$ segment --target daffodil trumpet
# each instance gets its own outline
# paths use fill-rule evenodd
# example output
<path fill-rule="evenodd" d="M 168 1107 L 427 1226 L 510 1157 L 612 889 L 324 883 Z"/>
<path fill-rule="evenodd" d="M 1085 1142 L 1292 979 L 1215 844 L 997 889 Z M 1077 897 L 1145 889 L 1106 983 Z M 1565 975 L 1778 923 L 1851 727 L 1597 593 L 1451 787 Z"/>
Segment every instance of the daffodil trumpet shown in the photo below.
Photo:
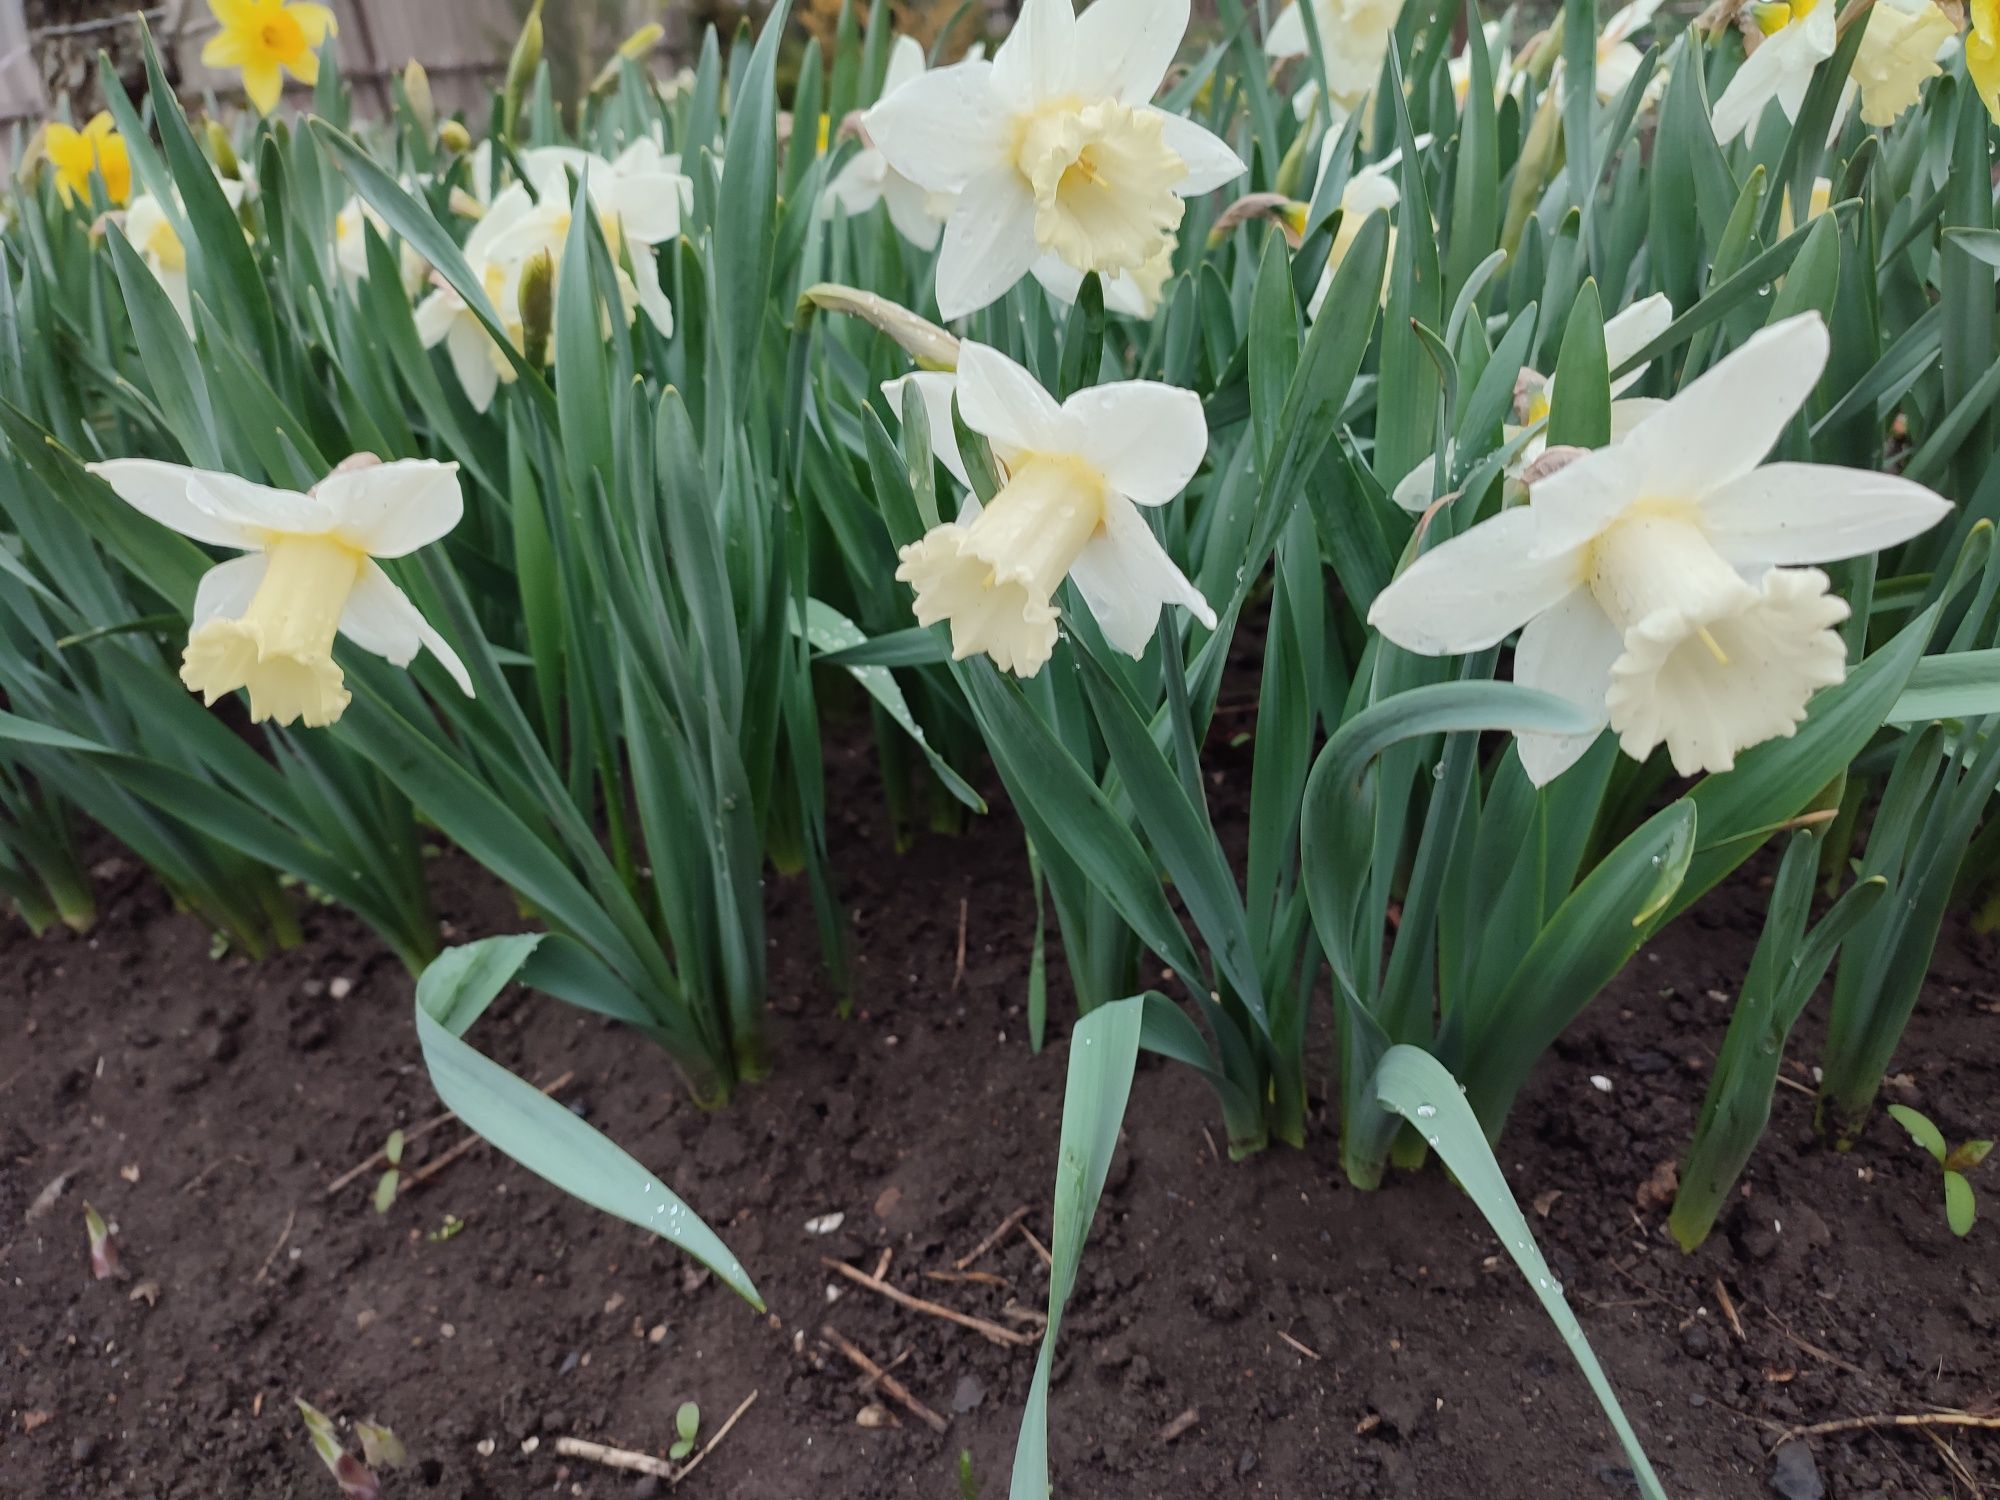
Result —
<path fill-rule="evenodd" d="M 460 520 L 463 504 L 456 464 L 415 459 L 385 463 L 359 453 L 305 493 L 274 489 L 231 475 L 143 459 L 112 460 L 87 466 L 133 508 L 193 540 L 244 554 L 211 568 L 198 583 L 180 677 L 211 706 L 229 692 L 248 690 L 252 720 L 321 727 L 337 721 L 352 699 L 332 650 L 336 634 L 402 668 L 428 648 L 467 696 L 474 694 L 471 679 L 459 657 L 380 566 L 378 559 L 401 557 L 445 536 Z"/>
<path fill-rule="evenodd" d="M 903 385 L 913 385 L 924 402 L 934 451 L 956 480 L 972 488 L 954 433 L 953 402 L 967 429 L 987 439 L 1003 483 L 986 506 L 969 496 L 957 517 L 901 549 L 897 579 L 915 588 L 914 615 L 924 626 L 948 621 L 956 660 L 983 653 L 1004 671 L 1032 677 L 1050 660 L 1058 635 L 1057 589 L 1071 580 L 1111 645 L 1135 657 L 1143 654 L 1167 605 L 1180 605 L 1213 630 L 1217 619 L 1205 599 L 1168 556 L 1140 509 L 1164 505 L 1184 489 L 1205 456 L 1208 432 L 1200 402 L 1194 393 L 1148 381 L 1117 382 L 1080 391 L 1059 405 L 1024 368 L 989 347 L 962 341 L 955 374 L 917 373 L 884 387 L 892 405 L 900 409 Z"/>

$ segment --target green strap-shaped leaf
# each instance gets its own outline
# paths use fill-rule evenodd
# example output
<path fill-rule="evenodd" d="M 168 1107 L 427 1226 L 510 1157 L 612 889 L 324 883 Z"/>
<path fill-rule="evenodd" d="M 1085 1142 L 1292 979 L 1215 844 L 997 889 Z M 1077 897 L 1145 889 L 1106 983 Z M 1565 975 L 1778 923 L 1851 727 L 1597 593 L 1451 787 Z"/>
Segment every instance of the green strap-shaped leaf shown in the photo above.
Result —
<path fill-rule="evenodd" d="M 765 1305 L 744 1269 L 718 1236 L 651 1172 L 582 1118 L 476 1050 L 462 1039 L 502 989 L 527 966 L 544 939 L 540 933 L 488 938 L 447 950 L 426 968 L 416 988 L 415 1011 L 421 1049 L 440 1098 L 468 1127 L 512 1159 L 583 1202 L 664 1238 L 701 1262 L 761 1312 Z"/>
<path fill-rule="evenodd" d="M 1375 1096 L 1381 1107 L 1408 1120 L 1435 1150 L 1501 1240 L 1504 1248 L 1531 1285 L 1600 1403 L 1631 1464 L 1642 1493 L 1652 1500 L 1665 1500 L 1665 1492 L 1557 1282 L 1536 1245 L 1481 1128 L 1448 1069 L 1421 1049 L 1399 1044 L 1388 1050 L 1374 1078 Z"/>
<path fill-rule="evenodd" d="M 1047 1323 L 1019 1433 L 1009 1491 L 1010 1500 L 1046 1500 L 1051 1493 L 1047 1436 L 1048 1389 L 1061 1316 L 1076 1279 L 1084 1244 L 1111 1163 L 1134 1072 L 1146 1006 L 1145 996 L 1136 996 L 1102 1005 L 1079 1021 L 1071 1037 L 1053 1208 L 1052 1262 Z"/>
<path fill-rule="evenodd" d="M 838 655 L 838 662 L 871 695 L 920 748 L 934 772 L 953 797 L 978 814 L 988 811 L 986 802 L 930 744 L 921 725 L 915 720 L 901 687 L 885 665 L 860 658 L 856 653 L 870 642 L 852 620 L 818 599 L 807 599 L 804 625 L 794 617 L 791 622 L 794 633 L 802 633 L 822 661 Z M 917 637 L 927 650 L 934 645 L 927 629 Z M 921 659 L 934 659 L 935 652 Z"/>

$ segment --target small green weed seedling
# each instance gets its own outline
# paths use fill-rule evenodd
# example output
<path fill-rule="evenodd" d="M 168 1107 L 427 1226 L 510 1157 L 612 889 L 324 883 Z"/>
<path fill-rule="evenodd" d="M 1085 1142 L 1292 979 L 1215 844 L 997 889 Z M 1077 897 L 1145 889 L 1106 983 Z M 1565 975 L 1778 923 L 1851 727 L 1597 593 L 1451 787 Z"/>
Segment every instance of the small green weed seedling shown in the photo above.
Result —
<path fill-rule="evenodd" d="M 1889 1105 L 1888 1112 L 1938 1163 L 1942 1171 L 1947 1223 L 1954 1234 L 1963 1237 L 1969 1234 L 1976 1217 L 1976 1202 L 1967 1174 L 1983 1161 L 1993 1148 L 1993 1140 L 1970 1140 L 1950 1149 L 1938 1127 L 1926 1116 L 1915 1109 L 1900 1105 Z"/>

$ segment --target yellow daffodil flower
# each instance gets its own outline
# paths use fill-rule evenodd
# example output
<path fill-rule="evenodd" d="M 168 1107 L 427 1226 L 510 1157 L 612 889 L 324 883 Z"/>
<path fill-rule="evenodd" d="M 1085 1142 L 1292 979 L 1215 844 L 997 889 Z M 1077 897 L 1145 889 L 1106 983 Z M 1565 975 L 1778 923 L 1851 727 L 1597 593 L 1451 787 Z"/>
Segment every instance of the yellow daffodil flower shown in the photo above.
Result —
<path fill-rule="evenodd" d="M 59 121 L 47 126 L 42 147 L 55 170 L 58 189 L 65 204 L 90 201 L 90 179 L 94 170 L 102 176 L 110 203 L 123 206 L 131 196 L 132 174 L 126 144 L 114 130 L 111 115 L 100 112 L 80 131 Z"/>
<path fill-rule="evenodd" d="M 296 0 L 209 0 L 210 10 L 222 28 L 205 44 L 200 61 L 209 68 L 240 70 L 246 94 L 260 113 L 269 114 L 281 98 L 285 71 L 310 87 L 318 80 L 318 48 L 337 28 L 333 12 L 325 5 Z"/>

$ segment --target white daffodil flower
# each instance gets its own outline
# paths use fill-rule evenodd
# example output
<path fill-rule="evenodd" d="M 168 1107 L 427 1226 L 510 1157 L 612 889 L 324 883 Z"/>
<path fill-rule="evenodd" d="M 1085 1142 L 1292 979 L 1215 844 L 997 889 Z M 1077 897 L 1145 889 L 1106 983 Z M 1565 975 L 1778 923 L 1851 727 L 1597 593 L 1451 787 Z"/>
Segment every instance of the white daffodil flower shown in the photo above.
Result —
<path fill-rule="evenodd" d="M 536 203 L 493 240 L 491 254 L 496 261 L 515 268 L 545 249 L 559 262 L 568 235 L 572 214 L 572 175 L 586 186 L 628 307 L 643 311 L 663 337 L 673 334 L 672 309 L 659 280 L 656 247 L 678 238 L 682 214 L 691 204 L 692 184 L 651 137 L 642 137 L 611 160 L 572 148 L 541 148 L 528 152 L 522 161 L 535 187 Z"/>
<path fill-rule="evenodd" d="M 483 324 L 454 289 L 441 283 L 416 307 L 415 325 L 426 349 L 443 343 L 470 404 L 481 413 L 489 409 L 500 383 L 516 379 L 514 367 Z M 471 231 L 462 250 L 469 265 L 519 349 L 522 337 L 518 290 L 523 260 L 501 260 L 493 248 L 530 214 L 535 205 L 518 182 L 502 191 Z"/>
<path fill-rule="evenodd" d="M 374 559 L 400 557 L 441 538 L 458 523 L 463 506 L 456 464 L 419 460 L 379 463 L 370 455 L 356 455 L 305 494 L 269 488 L 232 475 L 137 458 L 88 465 L 137 511 L 201 543 L 243 550 L 244 555 L 213 567 L 199 582 L 180 679 L 210 705 L 229 692 L 248 688 L 252 719 L 320 727 L 336 721 L 352 698 L 331 652 L 336 633 L 401 667 L 427 646 L 469 697 L 474 687 L 460 659 Z"/>
<path fill-rule="evenodd" d="M 959 483 L 971 486 L 952 428 L 953 397 L 965 426 L 987 439 L 1004 483 L 983 509 L 970 495 L 958 517 L 902 549 L 896 578 L 915 587 L 914 614 L 924 626 L 949 619 L 956 660 L 984 652 L 1004 671 L 1031 677 L 1049 660 L 1056 642 L 1058 613 L 1052 597 L 1066 576 L 1073 581 L 1111 645 L 1137 658 L 1144 653 L 1166 605 L 1181 605 L 1212 630 L 1217 622 L 1206 600 L 1168 556 L 1138 507 L 1164 505 L 1184 489 L 1207 453 L 1207 430 L 1200 400 L 1191 392 L 1151 381 L 1124 381 L 1079 391 L 1059 406 L 1026 370 L 993 349 L 965 340 L 955 374 L 918 373 L 884 385 L 891 406 L 900 409 L 902 385 L 913 382 L 925 404 L 933 449 Z"/>
<path fill-rule="evenodd" d="M 393 242 L 391 231 L 378 212 L 356 194 L 336 214 L 334 225 L 334 245 L 336 261 L 349 289 L 356 288 L 368 275 L 367 230 L 370 226 L 387 243 Z M 405 242 L 400 245 L 399 272 L 405 293 L 413 296 L 422 285 L 429 269 L 419 253 Z"/>
<path fill-rule="evenodd" d="M 854 218 L 882 203 L 899 235 L 922 250 L 934 249 L 955 203 L 955 194 L 929 191 L 898 172 L 871 142 L 865 145 L 836 175 L 823 194 L 820 212 L 830 215 L 835 205 Z M 882 92 L 884 99 L 926 73 L 923 45 L 910 36 L 900 34 L 892 45 Z"/>
<path fill-rule="evenodd" d="M 1403 0 L 1313 0 L 1313 16 L 1325 64 L 1330 129 L 1334 129 L 1363 104 L 1376 87 L 1403 7 Z M 1304 15 L 1296 0 L 1278 14 L 1265 38 L 1265 54 L 1280 59 L 1310 54 Z M 1302 119 L 1310 109 L 1318 81 L 1311 78 L 1294 97 L 1294 110 Z"/>
<path fill-rule="evenodd" d="M 1081 273 L 1140 273 L 1170 243 L 1184 212 L 1183 198 L 1208 191 L 1244 172 L 1244 165 L 1227 145 L 1199 125 L 1150 105 L 1187 29 L 1188 0 L 1095 0 L 1079 18 L 1068 0 L 1025 0 L 1019 20 L 992 60 L 973 60 L 925 73 L 881 100 L 863 116 L 863 129 L 893 170 L 930 192 L 958 195 L 943 233 L 935 293 L 941 314 L 949 320 L 978 310 L 1004 294 L 1050 252 Z"/>
<path fill-rule="evenodd" d="M 1828 334 L 1817 314 L 1805 314 L 1761 331 L 1613 444 L 1582 455 L 1531 487 L 1529 504 L 1508 509 L 1419 557 L 1373 604 L 1369 621 L 1398 646 L 1430 656 L 1484 651 L 1519 629 L 1513 681 L 1569 699 L 1609 724 L 1627 755 L 1642 760 L 1663 742 L 1679 774 L 1727 771 L 1750 745 L 1793 734 L 1813 693 L 1844 678 L 1846 653 L 1835 628 L 1849 613 L 1818 568 L 1798 565 L 1860 556 L 1915 536 L 1949 512 L 1947 501 L 1901 477 L 1816 464 L 1759 464 L 1814 387 L 1828 358 Z M 1522 736 L 1521 764 L 1536 785 L 1546 784 L 1580 757 L 1596 736 Z"/>
<path fill-rule="evenodd" d="M 1650 24 L 1662 0 L 1632 0 L 1606 21 L 1597 39 L 1595 65 L 1595 90 L 1600 102 L 1611 103 L 1620 97 L 1636 75 L 1645 54 L 1629 38 Z M 1664 69 L 1656 69 L 1646 88 L 1641 104 L 1655 103 L 1665 89 L 1666 75 Z"/>
<path fill-rule="evenodd" d="M 1866 26 L 1834 120 L 1833 133 L 1837 134 L 1858 92 L 1863 123 L 1877 128 L 1889 126 L 1918 101 L 1925 83 L 1942 72 L 1941 62 L 1957 43 L 1957 27 L 1935 0 L 1878 0 L 1867 13 Z"/>
<path fill-rule="evenodd" d="M 1837 42 L 1836 5 L 1830 0 L 1754 0 L 1742 13 L 1762 38 L 1727 84 L 1713 108 L 1712 123 L 1718 141 L 1727 144 L 1751 129 L 1774 99 L 1788 120 L 1796 120 L 1816 67 L 1833 53 Z"/>
<path fill-rule="evenodd" d="M 1394 175 L 1401 162 L 1400 148 L 1352 173 L 1342 188 L 1340 201 L 1341 219 L 1329 251 L 1328 261 L 1306 307 L 1309 320 L 1316 320 L 1337 272 L 1369 217 L 1376 213 L 1390 214 L 1400 202 L 1400 191 Z M 1330 171 L 1343 138 L 1339 132 L 1329 131 L 1322 141 L 1314 197 Z M 1382 299 L 1386 301 L 1394 255 L 1395 229 L 1389 231 L 1388 252 L 1385 258 Z M 1431 143 L 1429 134 L 1418 137 L 1414 143 L 1420 152 Z"/>
<path fill-rule="evenodd" d="M 194 332 L 185 247 L 164 208 L 151 193 L 135 194 L 125 212 L 123 228 L 127 239 L 165 291 L 190 336 Z M 231 209 L 240 206 L 246 188 L 236 179 L 218 178 Z"/>

